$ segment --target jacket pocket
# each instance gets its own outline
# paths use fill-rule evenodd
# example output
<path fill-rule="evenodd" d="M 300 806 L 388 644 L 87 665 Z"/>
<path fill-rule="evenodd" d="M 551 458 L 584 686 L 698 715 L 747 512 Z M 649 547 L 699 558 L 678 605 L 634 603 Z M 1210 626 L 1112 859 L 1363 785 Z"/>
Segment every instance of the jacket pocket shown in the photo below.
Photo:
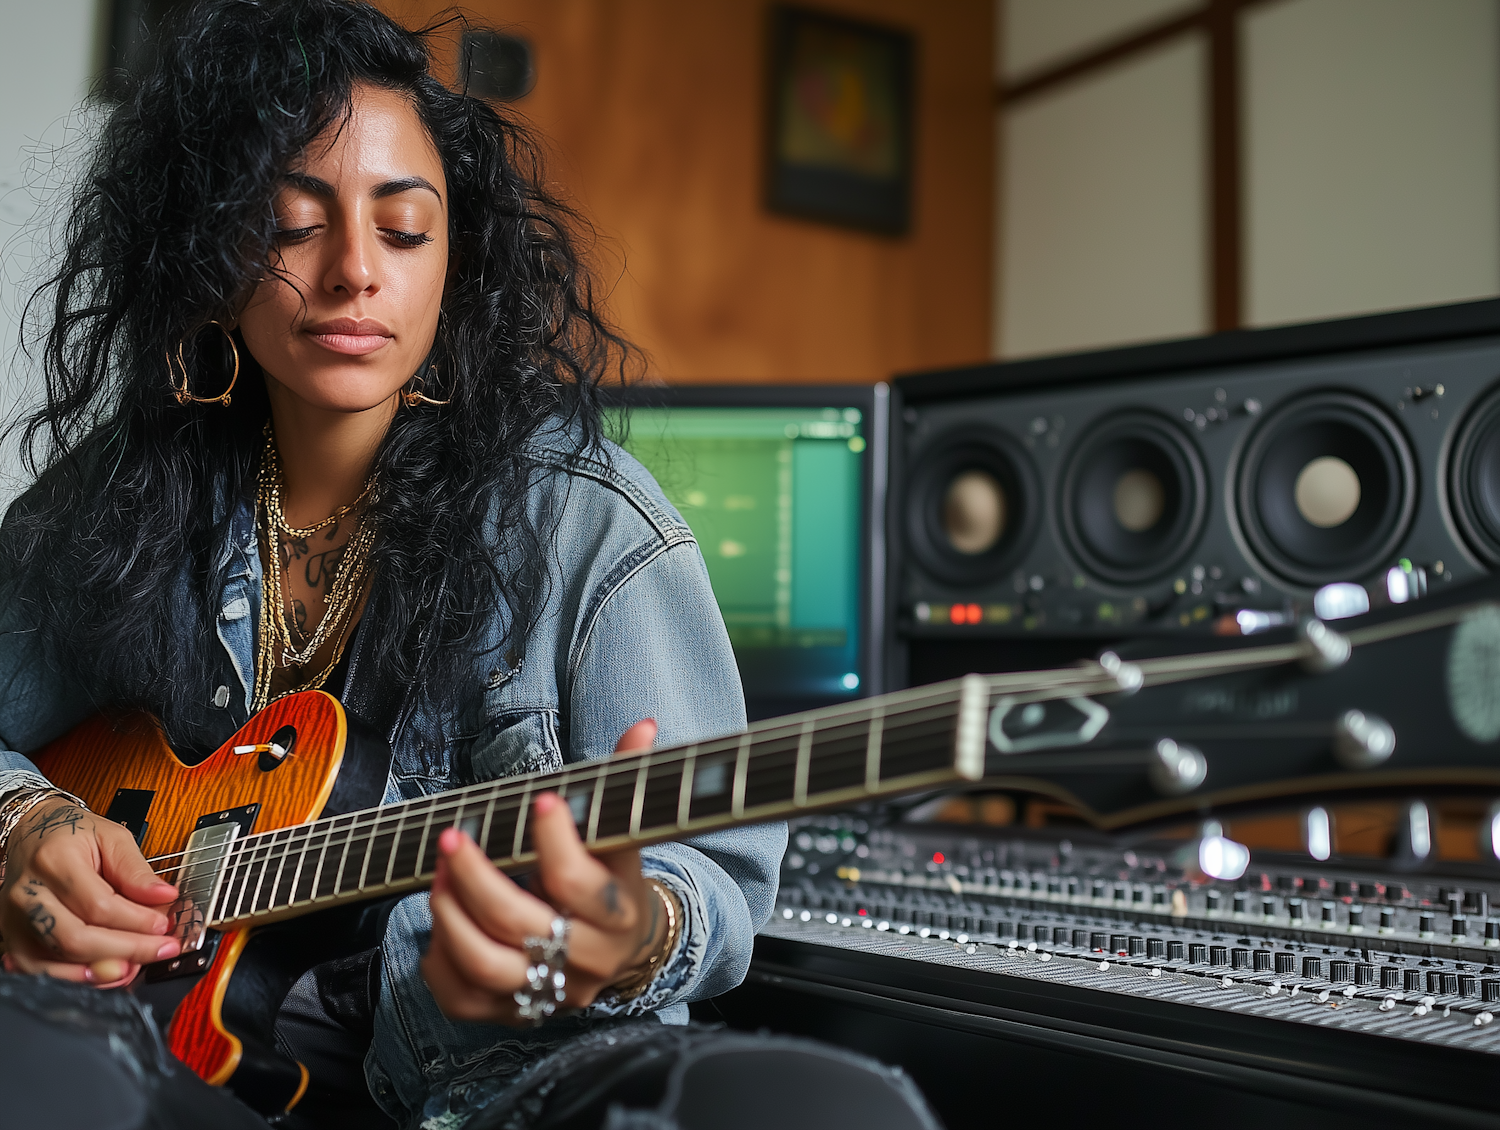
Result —
<path fill-rule="evenodd" d="M 556 772 L 564 767 L 558 735 L 558 714 L 552 710 L 504 711 L 489 720 L 472 753 L 471 768 L 474 781 L 491 780 L 534 772 Z"/>

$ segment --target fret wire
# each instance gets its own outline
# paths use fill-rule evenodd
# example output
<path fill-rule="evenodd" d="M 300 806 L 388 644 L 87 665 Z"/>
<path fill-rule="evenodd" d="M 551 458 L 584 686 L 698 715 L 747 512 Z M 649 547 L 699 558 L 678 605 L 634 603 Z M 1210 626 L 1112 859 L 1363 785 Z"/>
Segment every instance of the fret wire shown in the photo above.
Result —
<path fill-rule="evenodd" d="M 679 828 L 687 824 L 690 818 L 691 793 L 696 761 L 697 744 L 689 749 L 685 758 L 680 780 L 677 820 L 677 824 Z"/>
<path fill-rule="evenodd" d="M 532 783 L 529 779 L 523 790 L 519 806 L 511 856 L 513 858 L 518 858 L 522 853 L 526 818 L 530 810 L 529 799 Z"/>
<path fill-rule="evenodd" d="M 872 793 L 877 791 L 879 787 L 881 766 L 881 749 L 883 737 L 884 712 L 876 709 L 871 718 L 865 758 L 865 790 Z"/>
<path fill-rule="evenodd" d="M 250 910 L 254 913 L 264 882 L 265 874 L 267 870 L 270 857 L 271 844 L 267 844 L 266 853 L 261 862 L 261 868 L 257 880 L 255 892 L 251 899 Z"/>
<path fill-rule="evenodd" d="M 382 885 L 387 886 L 392 882 L 392 875 L 407 814 L 406 806 L 402 805 L 400 810 L 395 832 L 389 851 L 388 861 Z"/>
<path fill-rule="evenodd" d="M 593 843 L 597 837 L 597 827 L 603 799 L 605 782 L 609 765 L 607 760 L 595 774 L 591 801 L 586 833 L 584 839 L 586 843 Z"/>
<path fill-rule="evenodd" d="M 297 891 L 300 880 L 300 876 L 306 863 L 308 847 L 313 837 L 312 829 L 316 825 L 309 825 L 309 830 L 298 850 L 298 860 L 293 879 L 288 891 L 288 906 L 294 906 L 297 901 Z"/>
<path fill-rule="evenodd" d="M 814 721 L 810 718 L 804 722 L 801 735 L 799 739 L 794 775 L 793 804 L 799 807 L 805 806 L 807 802 L 807 789 L 810 765 L 813 732 L 815 727 Z"/>
<path fill-rule="evenodd" d="M 737 818 L 743 814 L 746 779 L 748 771 L 749 750 L 752 738 L 748 732 L 741 737 L 736 757 L 731 806 L 731 815 Z"/>
<path fill-rule="evenodd" d="M 379 825 L 380 819 L 377 810 L 370 822 L 365 851 L 361 866 L 358 882 L 355 889 L 362 890 L 366 887 L 369 866 L 372 856 L 374 844 L 379 834 Z"/>
<path fill-rule="evenodd" d="M 274 857 L 277 861 L 277 866 L 273 880 L 268 893 L 267 910 L 274 904 L 276 890 L 285 864 L 286 854 L 284 846 L 291 838 L 290 829 L 284 829 L 288 833 L 285 839 L 275 843 L 273 847 L 284 848 L 274 853 Z M 258 911 L 259 891 L 256 898 L 252 903 L 252 913 Z"/>
<path fill-rule="evenodd" d="M 340 887 L 344 874 L 350 848 L 353 842 L 354 834 L 358 826 L 358 819 L 357 814 L 348 827 L 338 864 L 334 874 L 333 888 L 330 894 L 337 896 L 340 892 Z"/>
<path fill-rule="evenodd" d="M 488 838 L 497 797 L 492 795 L 486 805 L 484 818 L 481 827 L 480 837 L 478 843 L 484 853 L 488 856 Z"/>
<path fill-rule="evenodd" d="M 320 851 L 318 864 L 309 890 L 308 901 L 316 901 L 318 897 L 318 889 L 320 885 L 321 875 L 325 863 L 333 831 L 332 822 L 323 835 L 323 843 Z M 295 889 L 293 893 L 295 899 Z"/>
<path fill-rule="evenodd" d="M 641 759 L 637 769 L 636 780 L 633 791 L 629 833 L 633 837 L 639 835 L 640 822 L 642 814 L 647 773 L 651 762 L 649 750 Z"/>
<path fill-rule="evenodd" d="M 430 833 L 433 817 L 436 811 L 438 801 L 430 798 L 431 802 L 428 807 L 421 836 L 417 857 L 413 874 L 414 879 L 422 874 L 422 865 L 427 849 L 428 837 Z"/>

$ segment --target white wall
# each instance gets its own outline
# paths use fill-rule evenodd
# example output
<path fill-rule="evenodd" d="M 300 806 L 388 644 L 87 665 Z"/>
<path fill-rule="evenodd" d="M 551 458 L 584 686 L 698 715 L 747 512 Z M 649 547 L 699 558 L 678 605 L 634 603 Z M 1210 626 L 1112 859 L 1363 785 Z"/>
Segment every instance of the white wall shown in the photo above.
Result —
<path fill-rule="evenodd" d="M 1500 294 L 1500 7 L 1492 0 L 1297 0 L 1252 11 L 1245 19 L 1246 319 L 1250 324 L 1291 322 Z"/>
<path fill-rule="evenodd" d="M 1012 357 L 1203 332 L 1207 313 L 1204 189 L 1204 114 L 1199 91 L 1204 83 L 1205 50 L 1201 37 L 1184 38 L 1118 67 L 1025 101 L 1007 114 L 1002 133 L 1000 245 L 995 352 Z"/>
<path fill-rule="evenodd" d="M 87 116 L 73 113 L 85 97 L 96 70 L 102 0 L 0 0 L 0 421 L 7 423 L 21 407 L 33 403 L 41 393 L 37 372 L 17 352 L 20 309 L 45 261 L 48 225 L 61 214 L 62 185 L 70 178 L 83 152 Z M 0 508 L 11 498 L 17 487 L 18 466 L 12 446 L 0 447 Z"/>

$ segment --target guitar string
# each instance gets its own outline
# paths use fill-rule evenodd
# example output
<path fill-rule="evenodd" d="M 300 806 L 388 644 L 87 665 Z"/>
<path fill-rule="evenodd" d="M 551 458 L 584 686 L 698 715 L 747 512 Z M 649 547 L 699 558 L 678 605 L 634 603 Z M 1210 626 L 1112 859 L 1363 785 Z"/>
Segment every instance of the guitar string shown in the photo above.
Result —
<path fill-rule="evenodd" d="M 248 845 L 224 863 L 227 880 L 215 905 L 215 920 L 225 920 L 221 912 L 237 894 L 236 915 L 253 880 L 263 887 L 265 874 L 275 862 L 283 866 L 294 853 L 305 863 L 317 852 L 319 869 L 305 897 L 297 897 L 303 886 L 299 872 L 286 892 L 290 901 L 278 904 L 278 894 L 283 891 L 283 870 L 272 883 L 267 910 L 364 890 L 368 883 L 345 889 L 342 882 L 349 874 L 350 847 L 364 843 L 366 861 L 373 852 L 374 843 L 388 833 L 391 821 L 377 810 L 369 810 L 342 827 L 311 831 L 308 825 L 262 834 L 268 837 L 284 833 L 280 841 Z M 416 865 L 426 853 L 432 827 L 459 825 L 466 810 L 473 809 L 469 816 L 477 818 L 481 809 L 493 830 L 495 815 L 500 815 L 501 842 L 514 832 L 505 818 L 521 809 L 513 797 L 488 796 L 458 797 L 453 793 L 440 795 L 425 807 L 427 818 L 418 842 L 403 844 L 398 833 L 392 835 L 387 854 L 391 858 L 414 853 L 417 857 L 409 875 L 402 871 L 402 880 L 430 875 L 432 870 Z M 335 851 L 344 850 L 333 870 L 334 880 L 330 890 L 320 894 L 322 869 Z M 650 825 L 662 831 L 681 826 L 674 820 Z M 862 767 L 866 753 L 850 750 L 851 760 Z M 896 728 L 896 738 L 909 737 L 913 725 Z M 259 897 L 252 901 L 251 913 L 259 913 Z M 300 841 L 291 852 L 284 850 L 295 838 Z M 620 774 L 620 778 L 634 777 L 633 772 Z M 674 792 L 680 788 L 680 780 L 672 786 Z M 598 786 L 598 777 L 593 775 L 592 785 Z M 484 839 L 494 843 L 493 832 Z M 946 729 L 948 718 L 939 719 Z M 361 864 L 361 876 L 368 873 Z M 711 814 L 727 816 L 727 812 Z"/>
<path fill-rule="evenodd" d="M 692 755 L 702 758 L 736 751 L 747 734 L 753 742 L 766 743 L 778 737 L 799 735 L 804 722 L 802 716 L 793 715 L 790 720 L 777 719 L 774 724 L 758 724 L 741 733 L 708 739 L 703 742 L 650 752 L 652 765 L 668 765 Z M 820 714 L 821 718 L 848 725 L 857 725 L 871 720 L 876 708 L 868 704 L 878 701 L 884 704 L 888 720 L 891 699 L 898 696 L 914 705 L 924 697 L 932 699 L 937 706 L 957 689 L 951 684 L 938 684 L 936 688 L 926 687 L 858 704 L 860 715 L 852 719 L 840 717 L 849 712 L 848 706 L 835 714 Z M 635 760 L 608 759 L 597 763 L 569 768 L 549 775 L 556 784 L 541 786 L 545 788 L 565 783 L 560 779 L 571 774 L 595 772 L 600 766 L 638 764 Z M 502 784 L 507 791 L 521 791 L 528 785 L 535 787 L 542 781 L 534 777 L 509 780 Z M 440 795 L 454 796 L 471 789 L 480 790 L 486 787 L 501 787 L 501 782 L 482 782 Z M 147 863 L 157 863 L 191 854 L 186 850 L 150 856 Z M 381 807 L 379 811 L 394 812 L 406 805 L 420 804 L 428 798 L 415 798 L 410 801 Z M 272 832 L 263 832 L 236 842 L 242 846 Z M 358 814 L 346 814 L 326 819 L 331 820 Z M 827 731 L 821 727 L 814 732 L 821 734 Z M 299 826 L 317 826 L 321 821 Z M 206 848 L 196 850 L 213 851 L 220 848 Z"/>

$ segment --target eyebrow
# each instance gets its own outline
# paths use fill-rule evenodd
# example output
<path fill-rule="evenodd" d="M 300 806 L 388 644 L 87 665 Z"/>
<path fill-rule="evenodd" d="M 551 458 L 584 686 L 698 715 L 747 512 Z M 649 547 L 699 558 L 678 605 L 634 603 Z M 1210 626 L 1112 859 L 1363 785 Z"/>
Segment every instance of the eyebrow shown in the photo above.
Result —
<path fill-rule="evenodd" d="M 413 190 L 426 190 L 442 200 L 441 193 L 425 178 L 414 175 L 383 182 L 372 189 L 370 194 L 373 199 L 382 199 Z M 336 196 L 336 190 L 329 182 L 310 174 L 299 172 L 288 172 L 284 179 L 292 186 L 322 198 L 331 199 Z"/>

